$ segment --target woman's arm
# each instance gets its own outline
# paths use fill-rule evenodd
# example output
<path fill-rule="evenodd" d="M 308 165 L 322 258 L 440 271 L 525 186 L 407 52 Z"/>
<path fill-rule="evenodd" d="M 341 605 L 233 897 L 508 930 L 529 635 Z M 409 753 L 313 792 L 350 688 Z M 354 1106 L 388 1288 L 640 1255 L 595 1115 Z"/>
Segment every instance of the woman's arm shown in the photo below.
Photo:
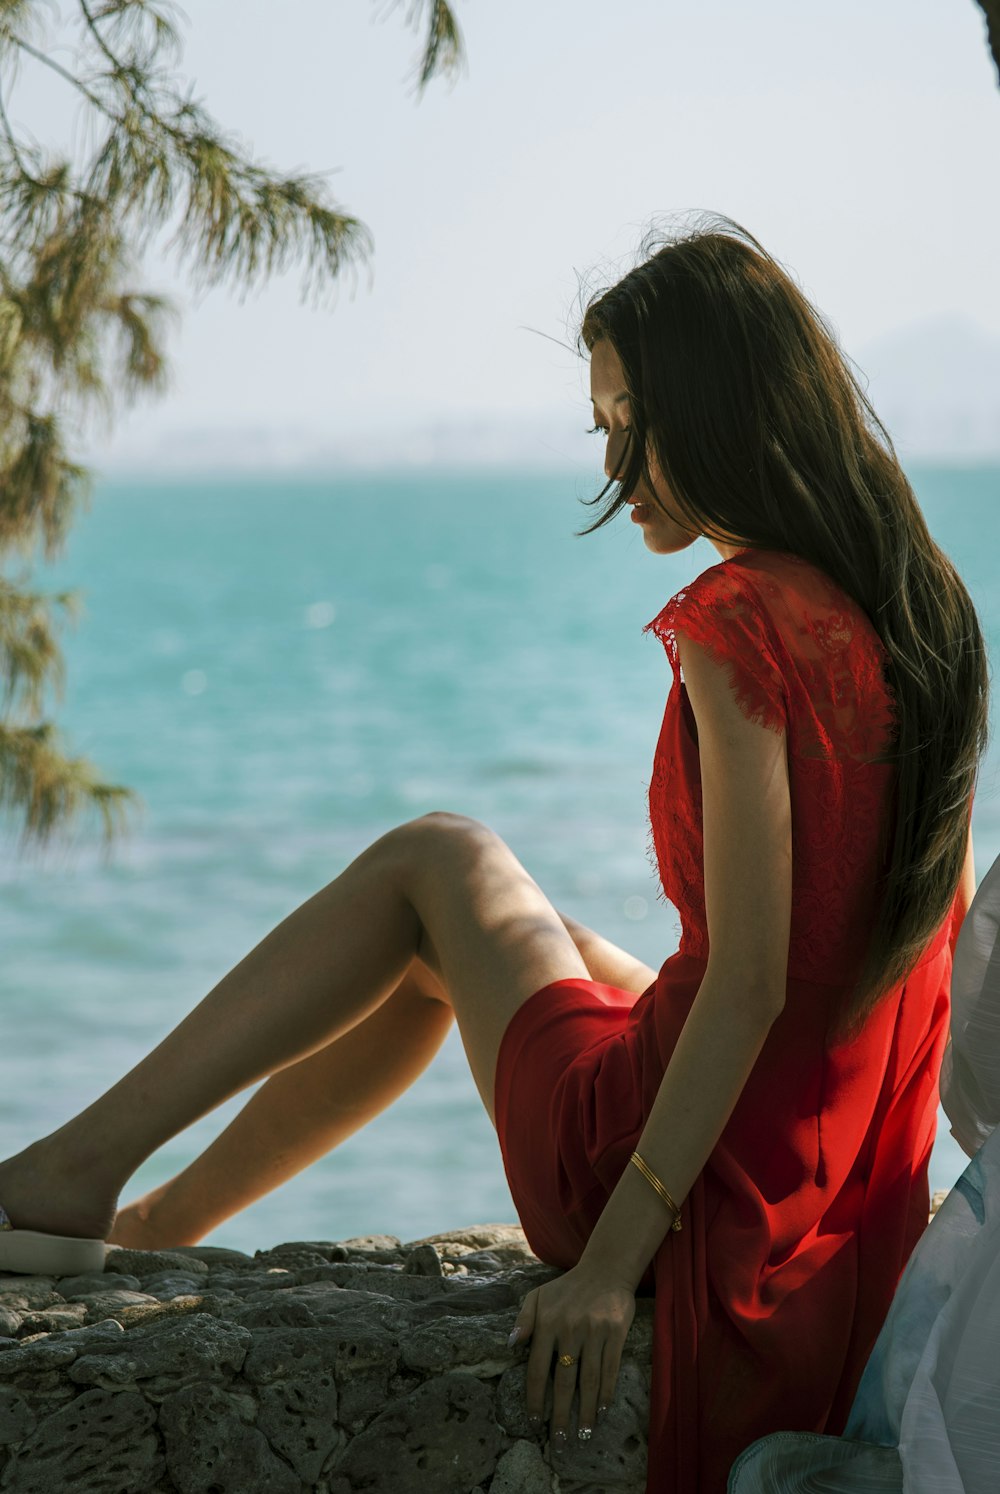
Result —
<path fill-rule="evenodd" d="M 710 951 L 708 966 L 636 1148 L 679 1206 L 719 1139 L 785 999 L 791 915 L 792 855 L 791 807 L 785 736 L 745 718 L 730 689 L 727 669 L 698 644 L 678 633 L 678 651 L 698 730 L 703 806 L 705 899 Z M 607 1203 L 582 1257 L 634 1290 L 672 1223 L 669 1209 L 634 1165 L 628 1165 Z"/>
<path fill-rule="evenodd" d="M 958 937 L 962 924 L 976 893 L 976 882 L 972 832 L 970 823 L 966 856 L 960 884 L 957 915 L 953 923 L 950 942 L 953 958 Z"/>

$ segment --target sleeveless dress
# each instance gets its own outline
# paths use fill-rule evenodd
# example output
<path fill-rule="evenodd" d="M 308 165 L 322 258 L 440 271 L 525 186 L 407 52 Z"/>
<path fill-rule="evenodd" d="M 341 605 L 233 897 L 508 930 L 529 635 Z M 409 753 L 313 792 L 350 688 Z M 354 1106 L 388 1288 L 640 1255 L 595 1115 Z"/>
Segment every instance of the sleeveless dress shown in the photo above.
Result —
<path fill-rule="evenodd" d="M 681 915 L 680 945 L 641 996 L 585 978 L 557 981 L 536 992 L 514 1013 L 500 1045 L 495 1080 L 495 1117 L 505 1172 L 526 1238 L 539 1259 L 566 1270 L 575 1265 L 638 1140 L 707 965 L 708 938 L 704 899 L 701 789 L 696 724 L 680 671 L 675 631 L 693 638 L 726 665 L 734 696 L 747 716 L 786 736 L 792 807 L 793 888 L 786 1000 L 722 1135 L 682 1206 L 683 1229 L 666 1233 L 637 1290 L 655 1294 L 647 1494 L 724 1494 L 732 1462 L 752 1441 L 778 1429 L 839 1433 L 904 1266 L 929 1218 L 927 1165 L 935 1134 L 939 1071 L 947 1033 L 953 907 L 905 981 L 888 994 L 853 1041 L 834 1041 L 828 1030 L 872 927 L 874 881 L 884 869 L 879 836 L 890 807 L 892 765 L 880 760 L 894 734 L 894 703 L 884 675 L 885 648 L 862 608 L 819 569 L 795 554 L 747 548 L 700 574 L 647 626 L 664 644 L 673 674 L 649 786 L 651 841 L 663 894 Z"/>

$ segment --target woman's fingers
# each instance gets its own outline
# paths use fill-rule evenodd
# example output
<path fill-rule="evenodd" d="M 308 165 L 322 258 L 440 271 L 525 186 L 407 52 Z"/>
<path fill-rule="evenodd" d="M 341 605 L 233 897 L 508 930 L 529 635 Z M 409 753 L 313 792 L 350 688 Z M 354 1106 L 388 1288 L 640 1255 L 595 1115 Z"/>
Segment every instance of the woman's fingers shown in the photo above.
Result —
<path fill-rule="evenodd" d="M 567 1350 L 560 1346 L 557 1350 L 557 1357 L 554 1374 L 553 1408 L 550 1435 L 554 1441 L 565 1443 L 568 1437 L 571 1404 L 577 1388 L 579 1370 L 584 1367 L 593 1375 L 593 1349 L 577 1347 Z M 571 1356 L 574 1362 L 568 1365 L 562 1363 L 561 1355 Z"/>
<path fill-rule="evenodd" d="M 531 1344 L 526 1375 L 526 1408 L 529 1420 L 537 1429 L 544 1420 L 546 1388 L 551 1370 L 554 1347 L 554 1339 L 551 1333 L 536 1325 Z"/>
<path fill-rule="evenodd" d="M 609 1339 L 604 1345 L 601 1376 L 596 1408 L 599 1414 L 605 1412 L 613 1403 L 615 1397 L 624 1345 L 624 1340 Z"/>
<path fill-rule="evenodd" d="M 578 1437 L 584 1441 L 592 1434 L 596 1420 L 598 1400 L 602 1384 L 602 1361 L 607 1358 L 612 1345 L 595 1338 L 589 1341 L 580 1356 L 578 1381 L 579 1399 Z"/>
<path fill-rule="evenodd" d="M 579 1394 L 578 1436 L 585 1439 L 592 1434 L 599 1413 L 612 1403 L 627 1335 L 636 1310 L 633 1290 L 616 1283 L 609 1284 L 592 1272 L 579 1266 L 527 1294 L 510 1341 L 530 1339 L 525 1388 L 526 1410 L 533 1430 L 540 1430 L 544 1420 L 548 1380 L 552 1377 L 553 1395 L 550 1435 L 558 1447 L 568 1440 L 573 1399 Z"/>
<path fill-rule="evenodd" d="M 609 1404 L 613 1400 L 615 1377 L 602 1372 L 603 1362 L 615 1356 L 612 1346 L 595 1337 L 573 1351 L 553 1343 L 547 1352 L 536 1343 L 527 1369 L 526 1401 L 529 1420 L 538 1427 L 544 1419 L 545 1395 L 549 1377 L 553 1380 L 553 1396 L 550 1435 L 556 1442 L 565 1443 L 569 1438 L 571 1406 L 575 1395 L 579 1394 L 578 1437 L 585 1439 L 591 1435 L 596 1422 L 598 1403 Z M 565 1355 L 573 1357 L 572 1365 L 562 1362 Z"/>

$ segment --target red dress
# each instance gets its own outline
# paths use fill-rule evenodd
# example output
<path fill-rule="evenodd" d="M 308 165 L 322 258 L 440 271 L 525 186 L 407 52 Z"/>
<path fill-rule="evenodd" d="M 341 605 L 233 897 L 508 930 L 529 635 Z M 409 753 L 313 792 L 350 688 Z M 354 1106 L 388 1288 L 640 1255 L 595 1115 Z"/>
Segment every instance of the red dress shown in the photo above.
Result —
<path fill-rule="evenodd" d="M 747 715 L 786 735 L 793 820 L 793 887 L 786 1001 L 716 1147 L 682 1207 L 683 1229 L 667 1233 L 638 1289 L 655 1295 L 647 1494 L 723 1494 L 734 1458 L 753 1440 L 778 1429 L 839 1433 L 904 1265 L 928 1220 L 927 1165 L 935 1133 L 939 1069 L 948 1032 L 951 912 L 908 977 L 886 997 L 854 1041 L 833 1043 L 826 1034 L 851 967 L 872 928 L 872 897 L 892 766 L 878 761 L 894 731 L 893 700 L 883 674 L 884 646 L 862 609 L 813 564 L 784 552 L 746 549 L 700 574 L 648 625 L 664 643 L 674 673 L 648 790 L 652 837 L 663 893 L 679 910 L 680 946 L 642 996 L 581 978 L 559 981 L 534 993 L 511 1018 L 498 1053 L 494 1108 L 505 1170 L 525 1235 L 538 1258 L 566 1270 L 576 1263 L 637 1142 L 707 965 L 700 778 L 696 725 L 679 669 L 674 627 L 727 663 L 733 692 Z"/>

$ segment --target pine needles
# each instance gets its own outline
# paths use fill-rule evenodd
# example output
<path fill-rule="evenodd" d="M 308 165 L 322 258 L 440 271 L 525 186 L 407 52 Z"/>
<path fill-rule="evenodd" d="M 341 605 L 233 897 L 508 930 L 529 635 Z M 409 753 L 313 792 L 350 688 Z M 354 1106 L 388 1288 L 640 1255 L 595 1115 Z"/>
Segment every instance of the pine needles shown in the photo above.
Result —
<path fill-rule="evenodd" d="M 345 272 L 354 273 L 371 259 L 372 241 L 366 226 L 334 201 L 321 175 L 281 174 L 261 164 L 225 133 L 176 74 L 182 45 L 171 5 L 150 0 L 77 0 L 54 38 L 46 29 L 53 15 L 43 0 L 0 0 L 0 564 L 11 554 L 57 554 L 79 505 L 88 495 L 90 476 L 67 449 L 75 423 L 95 408 L 110 419 L 119 405 L 166 387 L 165 333 L 173 307 L 135 284 L 144 250 L 161 232 L 195 284 L 203 288 L 225 285 L 243 296 L 274 274 L 301 266 L 303 295 L 318 301 Z M 129 788 L 104 782 L 92 763 L 67 755 L 52 723 L 42 719 L 46 687 L 59 694 L 65 679 L 53 610 L 70 617 L 78 601 L 73 594 L 42 596 L 0 573 L 0 812 L 22 822 L 22 843 L 45 843 L 86 811 L 97 812 L 108 847 L 139 799 Z M 94 144 L 82 162 L 29 141 L 11 117 L 12 89 L 24 57 L 48 69 L 85 102 Z M 407 20 L 426 27 L 418 87 L 459 67 L 463 47 L 454 15 L 445 0 L 412 0 Z M 67 40 L 73 42 L 74 67 L 64 65 Z"/>

